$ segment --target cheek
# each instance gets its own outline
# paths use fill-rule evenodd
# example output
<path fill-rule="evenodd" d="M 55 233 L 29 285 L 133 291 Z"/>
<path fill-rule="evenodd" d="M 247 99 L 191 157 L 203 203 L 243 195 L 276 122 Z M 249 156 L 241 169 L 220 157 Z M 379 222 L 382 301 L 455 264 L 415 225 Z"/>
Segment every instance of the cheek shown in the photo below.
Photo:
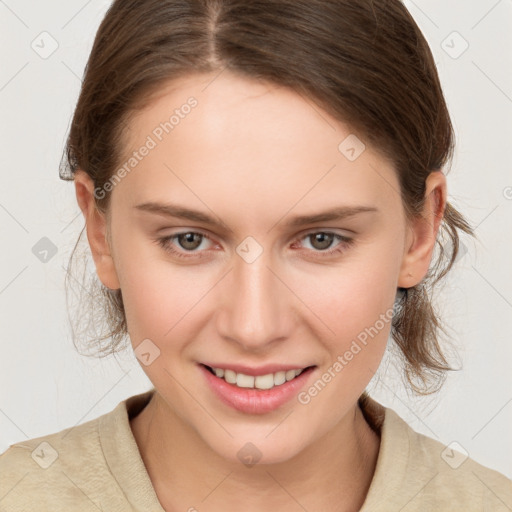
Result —
<path fill-rule="evenodd" d="M 364 256 L 348 259 L 335 269 L 321 269 L 315 274 L 295 276 L 296 291 L 320 321 L 315 321 L 319 328 L 317 335 L 325 349 L 326 358 L 322 360 L 323 371 L 333 367 L 329 375 L 325 375 L 325 380 L 336 382 L 330 387 L 332 392 L 341 386 L 345 391 L 351 390 L 356 394 L 362 392 L 377 369 L 384 353 L 391 328 L 396 291 L 396 267 L 397 249 L 381 244 L 373 250 L 366 250 Z"/>
<path fill-rule="evenodd" d="M 166 258 L 162 250 L 146 239 L 135 241 L 120 227 L 120 233 L 116 261 L 130 337 L 134 346 L 144 339 L 154 339 L 163 350 L 166 340 L 180 340 L 189 339 L 204 326 L 208 316 L 205 311 L 215 312 L 215 296 L 220 290 L 214 286 L 222 275 L 217 266 L 206 263 L 199 265 L 179 265 Z M 393 247 L 384 247 L 382 243 L 367 247 L 336 266 L 312 265 L 300 268 L 291 265 L 281 270 L 285 281 L 293 284 L 293 290 L 300 299 L 300 304 L 288 289 L 283 288 L 281 292 L 289 297 L 289 309 L 300 308 L 301 323 L 307 322 L 316 332 L 316 336 L 327 346 L 329 354 L 343 354 L 365 329 L 373 327 L 381 316 L 393 305 L 396 280 L 395 270 L 397 255 Z M 229 280 L 221 284 L 223 294 L 230 294 L 226 286 Z M 387 323 L 382 330 L 389 331 Z M 387 338 L 387 333 L 382 333 L 381 337 Z"/>
<path fill-rule="evenodd" d="M 155 248 L 151 246 L 150 250 L 143 247 L 139 252 L 133 247 L 121 258 L 119 276 L 128 328 L 133 344 L 137 345 L 141 340 L 147 338 L 157 340 L 160 346 L 164 340 L 174 337 L 176 332 L 190 329 L 191 323 L 191 313 L 208 291 L 208 274 L 204 272 L 198 272 L 196 267 L 178 266 L 165 260 L 165 256 L 155 257 Z"/>
<path fill-rule="evenodd" d="M 334 272 L 320 272 L 315 277 L 298 281 L 299 291 L 308 297 L 307 303 L 322 321 L 316 335 L 324 350 L 319 352 L 324 354 L 315 379 L 297 397 L 299 410 L 314 432 L 324 432 L 335 426 L 357 401 L 374 375 L 384 355 L 391 325 L 395 292 L 393 277 L 389 275 L 386 261 L 374 259 L 372 265 L 355 263 L 340 267 Z"/>
<path fill-rule="evenodd" d="M 295 276 L 293 282 L 296 283 L 294 289 L 300 297 L 305 297 L 304 301 L 317 316 L 323 321 L 328 338 L 343 340 L 354 337 L 365 328 L 372 325 L 393 306 L 396 293 L 396 275 L 392 268 L 393 256 L 387 259 L 381 253 L 380 257 L 349 261 L 342 265 L 328 270 L 320 269 L 314 274 Z"/>
<path fill-rule="evenodd" d="M 387 263 L 381 259 L 379 263 L 358 267 L 359 272 L 355 271 L 356 265 L 347 265 L 346 270 L 340 268 L 336 273 L 320 274 L 313 280 L 299 282 L 303 292 L 309 298 L 308 303 L 321 320 L 321 331 L 323 335 L 316 333 L 324 348 L 324 355 L 316 380 L 297 397 L 299 402 L 309 411 L 309 417 L 320 418 L 328 425 L 334 425 L 363 392 L 372 378 L 380 364 L 385 351 L 393 317 L 393 306 L 395 297 L 394 276 L 390 275 Z"/>

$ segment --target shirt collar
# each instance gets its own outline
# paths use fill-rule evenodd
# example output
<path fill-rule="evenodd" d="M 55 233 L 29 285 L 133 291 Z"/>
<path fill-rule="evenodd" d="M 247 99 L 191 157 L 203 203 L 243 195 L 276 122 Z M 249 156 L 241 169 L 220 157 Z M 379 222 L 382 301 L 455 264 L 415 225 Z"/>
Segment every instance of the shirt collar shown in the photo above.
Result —
<path fill-rule="evenodd" d="M 130 426 L 129 420 L 138 414 L 149 402 L 155 391 L 154 388 L 141 394 L 135 395 L 119 403 L 112 413 L 99 417 L 99 438 L 107 464 L 113 476 L 133 508 L 138 512 L 165 512 L 159 501 L 141 456 Z M 360 512 L 378 512 L 383 505 L 383 489 L 387 497 L 399 493 L 401 484 L 404 479 L 409 453 L 409 445 L 408 426 L 394 411 L 383 406 L 364 393 L 358 401 L 365 418 L 371 426 L 380 436 L 380 447 L 375 471 L 365 500 Z"/>
<path fill-rule="evenodd" d="M 119 403 L 112 413 L 100 417 L 99 426 L 99 438 L 107 464 L 111 472 L 133 509 L 138 512 L 165 512 L 159 501 L 141 456 L 130 426 L 129 420 L 140 412 L 149 402 L 154 392 L 154 388 L 146 392 L 133 396 Z"/>

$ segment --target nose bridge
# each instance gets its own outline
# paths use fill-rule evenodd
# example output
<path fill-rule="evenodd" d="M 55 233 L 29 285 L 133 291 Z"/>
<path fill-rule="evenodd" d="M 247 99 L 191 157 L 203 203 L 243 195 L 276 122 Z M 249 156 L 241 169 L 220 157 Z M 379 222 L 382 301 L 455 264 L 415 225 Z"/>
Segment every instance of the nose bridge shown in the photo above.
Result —
<path fill-rule="evenodd" d="M 262 247 L 257 247 L 254 241 L 249 240 L 245 245 L 243 241 L 238 248 L 234 260 L 229 287 L 227 300 L 222 301 L 226 308 L 223 334 L 246 347 L 255 348 L 270 342 L 284 335 L 285 317 L 283 291 L 269 267 L 271 267 L 270 251 L 264 251 Z"/>

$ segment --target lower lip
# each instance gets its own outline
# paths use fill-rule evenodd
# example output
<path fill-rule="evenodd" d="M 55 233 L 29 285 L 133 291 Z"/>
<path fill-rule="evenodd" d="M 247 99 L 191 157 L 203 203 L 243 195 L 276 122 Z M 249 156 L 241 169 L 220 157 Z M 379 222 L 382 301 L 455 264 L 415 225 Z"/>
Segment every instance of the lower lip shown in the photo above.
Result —
<path fill-rule="evenodd" d="M 304 387 L 315 367 L 311 367 L 304 371 L 297 377 L 271 389 L 263 390 L 252 388 L 240 388 L 233 384 L 228 383 L 222 378 L 218 378 L 207 369 L 204 365 L 200 364 L 199 367 L 211 389 L 223 403 L 239 411 L 249 414 L 263 414 L 276 410 L 297 395 L 300 390 Z"/>

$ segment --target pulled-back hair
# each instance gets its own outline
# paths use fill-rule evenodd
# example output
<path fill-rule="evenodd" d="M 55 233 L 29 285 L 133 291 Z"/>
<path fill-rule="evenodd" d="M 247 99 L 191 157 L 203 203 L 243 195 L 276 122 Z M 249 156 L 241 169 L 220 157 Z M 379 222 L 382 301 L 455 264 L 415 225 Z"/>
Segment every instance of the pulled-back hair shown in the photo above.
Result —
<path fill-rule="evenodd" d="M 163 86 L 174 79 L 190 74 L 228 71 L 248 77 L 288 87 L 312 101 L 336 118 L 350 126 L 351 130 L 392 162 L 399 178 L 401 198 L 408 221 L 419 215 L 424 205 L 425 183 L 430 171 L 444 170 L 453 157 L 454 133 L 433 58 L 425 38 L 404 5 L 396 0 L 115 0 L 101 23 L 87 64 L 80 94 L 71 124 L 60 172 L 62 179 L 73 179 L 75 170 L 82 169 L 90 176 L 96 188 L 102 189 L 122 163 L 124 137 L 130 116 L 146 106 Z M 436 242 L 437 254 L 422 282 L 402 291 L 401 305 L 392 320 L 391 335 L 403 358 L 405 374 L 414 391 L 425 393 L 437 389 L 450 367 L 439 343 L 440 331 L 446 332 L 432 304 L 434 287 L 452 267 L 458 252 L 460 231 L 473 235 L 472 229 L 461 214 L 448 201 Z M 100 356 L 126 348 L 127 326 L 121 290 L 110 290 L 94 279 L 85 284 L 88 325 L 105 329 L 95 337 L 87 330 L 87 344 Z M 94 198 L 99 211 L 108 213 L 110 193 Z M 82 230 L 68 268 L 68 277 Z"/>

